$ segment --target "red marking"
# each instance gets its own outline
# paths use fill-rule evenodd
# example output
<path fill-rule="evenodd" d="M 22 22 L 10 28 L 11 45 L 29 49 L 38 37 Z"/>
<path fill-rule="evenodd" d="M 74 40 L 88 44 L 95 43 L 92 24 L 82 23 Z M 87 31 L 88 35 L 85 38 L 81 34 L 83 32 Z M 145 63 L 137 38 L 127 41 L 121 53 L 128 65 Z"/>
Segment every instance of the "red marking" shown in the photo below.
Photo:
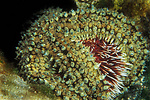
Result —
<path fill-rule="evenodd" d="M 125 63 L 121 60 L 122 59 L 117 57 L 120 56 L 121 56 L 121 52 L 115 48 L 118 46 L 115 44 L 111 44 L 108 42 L 107 42 L 103 39 L 99 40 L 99 39 L 97 36 L 96 38 L 87 40 L 83 40 L 83 42 L 81 39 L 83 45 L 90 47 L 90 50 L 93 55 L 94 53 L 95 61 L 95 62 L 100 63 L 101 63 L 99 67 L 99 71 L 104 75 L 106 75 L 105 79 L 103 80 L 107 80 L 111 85 L 115 85 L 114 84 L 113 82 L 117 83 L 116 79 L 117 80 L 119 81 L 117 75 L 121 75 L 121 72 L 124 71 L 125 67 L 122 65 L 126 65 L 126 63 Z M 115 79 L 112 79 L 113 77 Z M 110 71 L 112 70 L 113 72 Z M 110 77 L 108 77 L 109 75 Z M 110 78 L 111 76 L 112 78 Z"/>

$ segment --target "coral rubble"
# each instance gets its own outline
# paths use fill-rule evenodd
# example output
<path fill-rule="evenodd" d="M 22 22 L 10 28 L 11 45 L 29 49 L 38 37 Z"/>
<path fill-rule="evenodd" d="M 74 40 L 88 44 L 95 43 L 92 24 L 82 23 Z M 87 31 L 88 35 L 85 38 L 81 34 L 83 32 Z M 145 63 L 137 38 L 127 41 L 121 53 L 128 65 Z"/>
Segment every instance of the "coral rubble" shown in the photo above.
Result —
<path fill-rule="evenodd" d="M 8 62 L 7 61 L 3 55 L 1 54 L 2 52 L 0 51 L 0 100 L 37 100 L 41 99 L 48 100 L 53 100 L 54 97 L 53 97 L 51 93 L 52 92 L 46 91 L 50 93 L 47 95 L 43 94 L 39 89 L 35 88 L 34 88 L 33 84 L 28 84 L 27 81 L 24 81 L 23 78 L 16 74 L 14 69 L 15 69 L 13 64 L 12 64 Z M 45 87 L 41 85 L 40 85 L 40 87 Z M 37 84 L 36 87 L 38 86 L 39 87 Z M 44 92 L 46 90 L 45 88 Z"/>

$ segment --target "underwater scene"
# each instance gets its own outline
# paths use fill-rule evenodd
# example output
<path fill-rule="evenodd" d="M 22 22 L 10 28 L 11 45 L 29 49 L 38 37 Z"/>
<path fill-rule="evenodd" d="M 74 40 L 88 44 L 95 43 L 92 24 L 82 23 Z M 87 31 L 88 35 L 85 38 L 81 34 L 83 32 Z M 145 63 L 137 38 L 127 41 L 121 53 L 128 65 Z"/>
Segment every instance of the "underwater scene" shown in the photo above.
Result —
<path fill-rule="evenodd" d="M 0 100 L 150 100 L 150 0 L 67 0 L 68 4 L 62 3 L 64 0 L 56 0 L 55 2 L 46 0 L 44 4 L 41 2 L 41 8 L 35 9 L 32 13 L 30 6 L 30 13 L 25 11 L 29 8 L 25 8 L 20 13 L 24 15 L 23 13 L 28 13 L 33 18 L 28 18 L 23 16 L 17 21 L 26 20 L 19 23 L 25 23 L 22 28 L 18 27 L 18 32 L 16 36 L 12 37 L 13 41 L 11 47 L 6 47 L 7 51 L 0 47 Z M 22 0 L 20 1 L 22 4 L 26 1 Z M 49 3 L 51 4 L 43 7 L 42 6 Z M 11 54 L 15 56 L 6 56 Z M 40 6 L 39 2 L 38 6 Z"/>

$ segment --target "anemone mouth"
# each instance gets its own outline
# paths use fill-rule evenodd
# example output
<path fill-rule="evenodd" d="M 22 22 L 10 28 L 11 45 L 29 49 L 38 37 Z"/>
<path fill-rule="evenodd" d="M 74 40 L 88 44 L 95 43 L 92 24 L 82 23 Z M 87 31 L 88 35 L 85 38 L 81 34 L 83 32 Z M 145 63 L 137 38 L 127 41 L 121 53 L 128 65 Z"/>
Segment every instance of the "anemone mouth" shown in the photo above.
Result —
<path fill-rule="evenodd" d="M 107 81 L 107 85 L 108 85 L 112 86 L 106 91 L 111 91 L 115 94 L 120 93 L 120 89 L 123 88 L 123 80 L 120 78 L 123 76 L 127 76 L 127 70 L 131 69 L 125 66 L 127 65 L 131 65 L 131 64 L 126 62 L 123 57 L 124 56 L 120 49 L 119 50 L 119 45 L 106 41 L 108 39 L 99 39 L 96 35 L 96 38 L 85 40 L 81 40 L 82 44 L 86 46 L 90 47 L 90 53 L 94 54 L 95 59 L 96 60 L 94 61 L 98 63 L 98 67 L 95 69 L 99 69 L 98 70 L 101 75 L 105 75 L 104 81 L 105 80 Z"/>

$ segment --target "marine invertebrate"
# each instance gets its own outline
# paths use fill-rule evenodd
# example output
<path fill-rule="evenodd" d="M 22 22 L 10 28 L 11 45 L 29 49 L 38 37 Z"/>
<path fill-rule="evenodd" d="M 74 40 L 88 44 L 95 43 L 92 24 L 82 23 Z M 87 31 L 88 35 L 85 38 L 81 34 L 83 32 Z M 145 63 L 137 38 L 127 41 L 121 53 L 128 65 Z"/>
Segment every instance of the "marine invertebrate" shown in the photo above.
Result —
<path fill-rule="evenodd" d="M 99 65 L 95 67 L 97 68 L 95 69 L 98 69 L 102 75 L 105 75 L 105 82 L 106 80 L 109 84 L 109 85 L 113 86 L 113 88 L 115 87 L 115 89 L 112 89 L 112 87 L 107 89 L 115 93 L 118 93 L 120 88 L 122 88 L 121 84 L 122 85 L 123 85 L 122 81 L 120 77 L 124 76 L 128 76 L 127 75 L 126 73 L 128 68 L 128 70 L 131 69 L 124 66 L 125 65 L 132 65 L 129 63 L 127 63 L 122 60 L 123 59 L 125 59 L 122 56 L 121 50 L 117 48 L 117 45 L 113 43 L 112 44 L 108 44 L 111 43 L 106 37 L 106 40 L 102 39 L 101 40 L 97 37 L 93 39 L 85 40 L 84 39 L 83 44 L 87 46 L 90 46 L 90 52 L 94 54 L 95 60 Z"/>
<path fill-rule="evenodd" d="M 145 65 L 145 59 L 147 59 L 149 51 L 147 49 L 147 40 L 141 36 L 142 33 L 137 31 L 134 21 L 129 20 L 121 13 L 111 11 L 106 8 L 102 9 L 98 9 L 93 6 L 95 5 L 84 5 L 80 4 L 82 5 L 76 10 L 71 10 L 70 12 L 66 12 L 59 8 L 55 9 L 49 9 L 44 11 L 41 17 L 32 24 L 30 29 L 26 31 L 26 33 L 22 35 L 22 39 L 19 43 L 19 47 L 16 47 L 17 58 L 20 60 L 19 64 L 21 67 L 21 73 L 23 77 L 29 81 L 47 85 L 51 87 L 51 89 L 55 91 L 57 97 L 67 100 L 72 99 L 108 99 L 115 98 L 118 94 L 123 92 L 127 90 L 132 84 L 141 84 L 142 78 L 141 73 L 142 75 Z"/>

